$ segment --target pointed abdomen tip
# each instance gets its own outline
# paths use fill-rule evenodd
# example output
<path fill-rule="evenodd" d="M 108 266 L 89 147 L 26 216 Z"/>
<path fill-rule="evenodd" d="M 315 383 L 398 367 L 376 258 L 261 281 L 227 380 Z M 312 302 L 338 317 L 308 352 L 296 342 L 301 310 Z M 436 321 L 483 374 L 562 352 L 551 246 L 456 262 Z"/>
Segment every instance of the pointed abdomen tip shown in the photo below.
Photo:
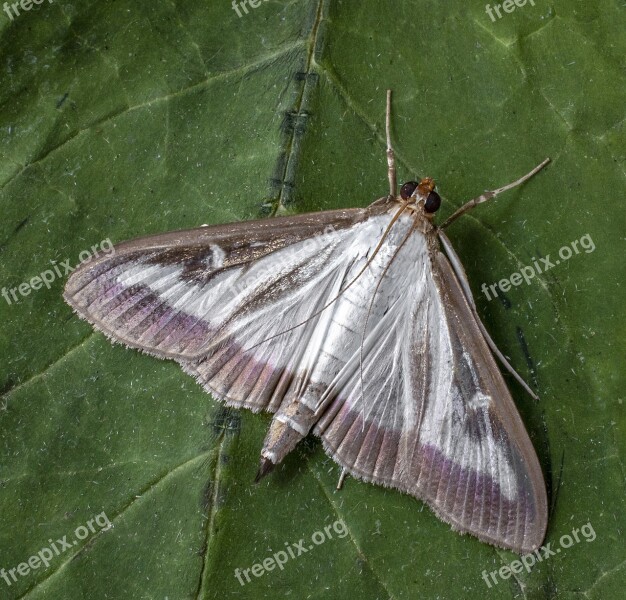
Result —
<path fill-rule="evenodd" d="M 255 483 L 257 483 L 266 475 L 273 470 L 276 465 L 270 460 L 262 456 L 260 461 L 260 465 L 254 480 Z"/>

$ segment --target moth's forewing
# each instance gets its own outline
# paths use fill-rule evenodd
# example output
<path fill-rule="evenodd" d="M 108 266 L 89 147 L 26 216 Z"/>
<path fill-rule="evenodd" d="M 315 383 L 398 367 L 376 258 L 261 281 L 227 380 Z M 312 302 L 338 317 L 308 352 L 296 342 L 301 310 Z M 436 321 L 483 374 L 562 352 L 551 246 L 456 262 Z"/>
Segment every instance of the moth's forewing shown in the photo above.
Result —
<path fill-rule="evenodd" d="M 80 316 L 115 340 L 160 357 L 175 359 L 217 397 L 235 406 L 274 410 L 287 381 L 293 378 L 303 343 L 316 322 L 252 351 L 246 351 L 245 347 L 290 327 L 298 320 L 307 320 L 324 297 L 326 279 L 342 269 L 351 231 L 387 209 L 379 207 L 366 209 L 348 209 L 198 228 L 142 238 L 117 245 L 114 254 L 80 266 L 67 281 L 64 297 Z"/>
<path fill-rule="evenodd" d="M 520 553 L 530 552 L 540 546 L 545 536 L 548 516 L 546 487 L 537 455 L 497 364 L 481 332 L 481 328 L 469 306 L 460 284 L 447 258 L 441 252 L 436 258 L 443 288 L 449 301 L 448 320 L 458 324 L 460 346 L 474 357 L 479 368 L 477 374 L 480 379 L 484 378 L 484 389 L 492 391 L 491 400 L 487 409 L 486 425 L 491 424 L 494 441 L 500 447 L 509 446 L 506 454 L 514 468 L 517 493 L 512 493 L 514 500 L 501 506 L 496 526 L 484 515 L 490 510 L 494 519 L 497 511 L 490 501 L 497 496 L 497 487 L 493 488 L 491 496 L 485 495 L 486 507 L 474 511 L 476 519 L 480 515 L 481 523 L 489 523 L 484 539 L 498 545 L 500 540 L 505 539 L 508 547 Z M 501 477 L 500 490 L 504 491 L 506 487 L 506 477 Z M 496 476 L 495 485 L 499 484 Z"/>
<path fill-rule="evenodd" d="M 364 381 L 355 375 L 338 394 L 316 427 L 328 453 L 352 474 L 367 481 L 397 488 L 425 500 L 441 518 L 460 531 L 468 532 L 487 542 L 522 553 L 536 549 L 543 541 L 547 523 L 547 499 L 541 470 L 534 450 L 504 382 L 459 284 L 445 256 L 436 252 L 431 262 L 424 243 L 421 255 L 412 249 L 413 262 L 428 265 L 422 269 L 412 269 L 404 310 L 397 307 L 380 337 L 380 343 L 363 358 Z"/>
<path fill-rule="evenodd" d="M 144 237 L 116 245 L 114 254 L 101 256 L 95 261 L 81 264 L 72 274 L 65 287 L 64 298 L 80 316 L 116 340 L 161 357 L 195 359 L 199 343 L 186 344 L 172 337 L 173 332 L 210 333 L 200 318 L 185 314 L 185 297 L 176 294 L 176 286 L 182 283 L 197 284 L 206 293 L 218 277 L 230 269 L 249 265 L 275 251 L 305 240 L 322 236 L 330 230 L 339 231 L 367 218 L 369 212 L 365 209 L 347 209 L 197 228 Z M 149 285 L 159 281 L 170 294 L 159 296 L 151 292 Z M 214 308 L 207 303 L 207 314 Z M 231 292 L 236 292 L 238 288 L 234 283 Z M 177 302 L 180 310 L 172 309 Z M 238 284 L 245 287 L 245 280 Z"/>

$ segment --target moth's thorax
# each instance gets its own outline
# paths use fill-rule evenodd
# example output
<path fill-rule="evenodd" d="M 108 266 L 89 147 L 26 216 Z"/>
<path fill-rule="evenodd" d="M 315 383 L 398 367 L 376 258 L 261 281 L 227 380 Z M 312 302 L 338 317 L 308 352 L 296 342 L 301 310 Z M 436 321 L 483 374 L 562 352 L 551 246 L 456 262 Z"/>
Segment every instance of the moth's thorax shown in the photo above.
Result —
<path fill-rule="evenodd" d="M 424 210 L 424 202 L 416 201 L 408 203 L 399 196 L 398 196 L 393 200 L 393 205 L 390 211 L 393 214 L 403 207 L 406 212 L 415 223 L 415 229 L 427 235 L 436 235 L 437 228 L 433 221 L 434 214 L 428 213 Z"/>

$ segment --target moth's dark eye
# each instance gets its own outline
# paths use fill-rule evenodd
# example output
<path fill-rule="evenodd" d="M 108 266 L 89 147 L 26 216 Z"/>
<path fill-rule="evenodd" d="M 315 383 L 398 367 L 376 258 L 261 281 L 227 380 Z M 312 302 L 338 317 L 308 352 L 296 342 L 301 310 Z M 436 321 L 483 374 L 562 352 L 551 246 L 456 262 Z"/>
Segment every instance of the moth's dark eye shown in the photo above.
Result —
<path fill-rule="evenodd" d="M 441 202 L 441 198 L 437 192 L 431 191 L 428 196 L 425 202 L 424 207 L 425 212 L 430 213 L 435 213 L 439 209 Z"/>
<path fill-rule="evenodd" d="M 419 183 L 414 181 L 410 181 L 403 184 L 400 191 L 401 198 L 404 200 L 408 200 L 411 196 L 417 187 Z"/>

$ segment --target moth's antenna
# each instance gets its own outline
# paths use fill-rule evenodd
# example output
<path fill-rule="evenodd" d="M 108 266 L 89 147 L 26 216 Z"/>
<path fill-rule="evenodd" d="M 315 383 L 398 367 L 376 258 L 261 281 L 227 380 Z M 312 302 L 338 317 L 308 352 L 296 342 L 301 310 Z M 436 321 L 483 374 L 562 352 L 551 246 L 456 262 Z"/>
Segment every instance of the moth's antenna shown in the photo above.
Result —
<path fill-rule="evenodd" d="M 522 184 L 533 176 L 546 166 L 550 162 L 550 158 L 546 158 L 543 162 L 538 165 L 531 171 L 517 180 L 495 190 L 485 192 L 479 196 L 468 201 L 453 213 L 440 227 L 442 230 L 448 226 L 455 220 L 463 214 L 478 205 L 494 197 L 503 192 L 511 189 Z"/>
<path fill-rule="evenodd" d="M 388 166 L 388 177 L 390 189 L 389 199 L 395 198 L 397 191 L 397 184 L 395 160 L 395 156 L 391 141 L 391 90 L 387 90 L 386 105 L 386 117 L 385 121 L 386 129 L 386 138 L 387 148 L 386 150 Z"/>
<path fill-rule="evenodd" d="M 323 312 L 327 308 L 333 304 L 343 293 L 353 285 L 369 266 L 381 248 L 392 227 L 409 204 L 408 200 L 403 203 L 399 209 L 394 215 L 383 233 L 379 242 L 373 252 L 364 265 L 354 278 L 344 287 L 340 289 L 336 296 L 332 299 L 320 309 L 301 322 L 295 325 L 265 339 L 242 351 L 245 352 L 251 350 L 264 343 L 293 330 L 305 324 L 309 321 Z"/>

